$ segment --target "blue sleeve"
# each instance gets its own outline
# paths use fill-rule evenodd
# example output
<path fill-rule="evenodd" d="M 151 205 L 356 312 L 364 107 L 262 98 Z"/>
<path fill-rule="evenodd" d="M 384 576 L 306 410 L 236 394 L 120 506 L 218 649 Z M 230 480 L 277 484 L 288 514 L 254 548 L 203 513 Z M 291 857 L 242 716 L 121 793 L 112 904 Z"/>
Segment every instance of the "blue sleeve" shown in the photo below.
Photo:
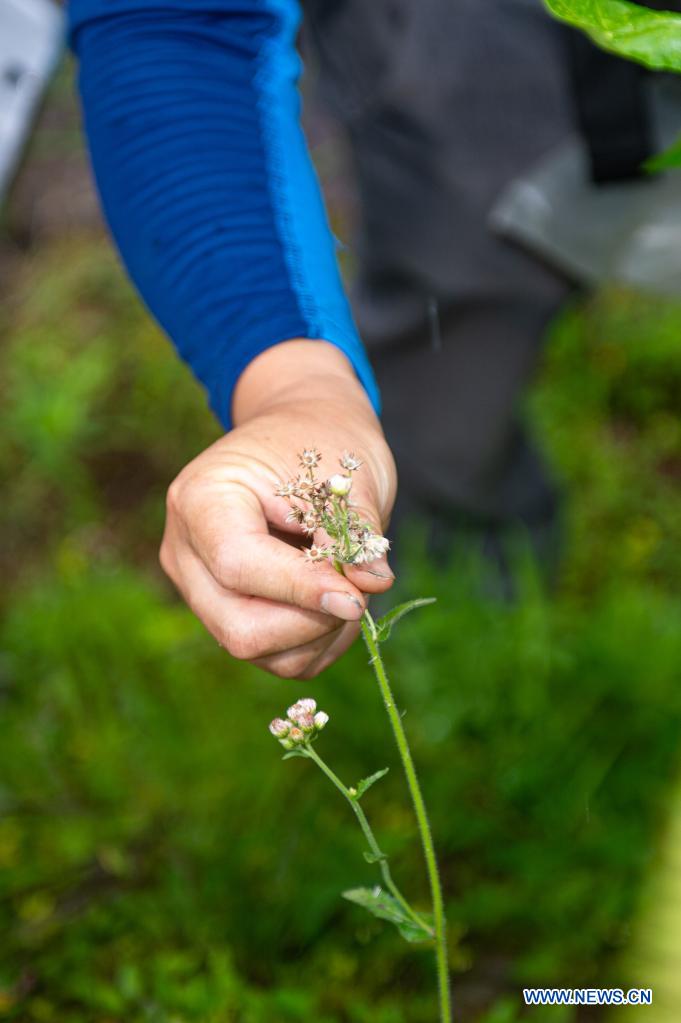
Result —
<path fill-rule="evenodd" d="M 228 429 L 232 391 L 240 373 L 257 354 L 280 341 L 297 337 L 326 340 L 344 351 L 378 410 L 378 391 L 342 287 L 321 195 L 299 123 L 300 103 L 297 86 L 300 69 L 295 43 L 299 14 L 294 0 L 70 0 L 70 39 L 80 61 L 79 81 L 91 157 L 107 220 L 131 276 L 147 305 L 209 392 L 212 407 Z"/>

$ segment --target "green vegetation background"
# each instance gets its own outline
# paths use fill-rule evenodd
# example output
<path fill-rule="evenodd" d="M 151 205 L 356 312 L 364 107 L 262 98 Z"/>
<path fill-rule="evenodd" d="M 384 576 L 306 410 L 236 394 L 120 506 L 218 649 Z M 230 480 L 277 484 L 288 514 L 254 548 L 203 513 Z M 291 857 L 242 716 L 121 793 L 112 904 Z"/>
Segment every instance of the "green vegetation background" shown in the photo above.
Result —
<path fill-rule="evenodd" d="M 165 488 L 180 467 L 218 434 L 201 394 L 135 299 L 99 229 L 76 229 L 26 241 L 10 214 L 4 229 L 14 256 L 0 314 L 1 552 L 0 701 L 0 1018 L 25 1023 L 430 1023 L 434 1014 L 430 959 L 338 897 L 342 889 L 375 879 L 344 806 L 303 760 L 282 764 L 266 723 L 296 697 L 314 694 L 332 719 L 323 739 L 326 757 L 349 782 L 395 761 L 376 690 L 359 645 L 320 680 L 302 685 L 276 680 L 227 658 L 179 602 L 156 566 Z M 454 988 L 464 1020 L 510 1023 L 519 1017 L 520 986 L 623 983 L 621 965 L 677 782 L 681 716 L 679 594 L 681 579 L 681 308 L 615 291 L 568 308 L 552 331 L 545 364 L 528 406 L 565 489 L 566 547 L 557 589 L 548 596 L 530 564 L 518 557 L 518 602 L 504 605 L 485 595 L 473 560 L 462 551 L 448 571 L 429 568 L 412 541 L 399 585 L 405 595 L 437 595 L 439 603 L 399 625 L 387 653 L 422 775 L 443 866 L 453 941 Z M 395 770 L 365 798 L 402 885 L 425 896 L 425 881 L 399 771 Z M 72 121 L 57 118 L 39 138 L 37 148 L 73 150 Z M 570 1010 L 533 1011 L 533 1019 L 577 1020 Z"/>

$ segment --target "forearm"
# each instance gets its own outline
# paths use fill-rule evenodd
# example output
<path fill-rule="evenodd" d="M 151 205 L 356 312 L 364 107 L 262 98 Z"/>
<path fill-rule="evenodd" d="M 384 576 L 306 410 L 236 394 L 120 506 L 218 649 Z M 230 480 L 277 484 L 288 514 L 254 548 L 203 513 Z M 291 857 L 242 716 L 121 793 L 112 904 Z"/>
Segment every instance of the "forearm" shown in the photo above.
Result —
<path fill-rule="evenodd" d="M 211 403 L 225 427 L 230 427 L 234 383 L 262 352 L 291 338 L 323 339 L 343 352 L 376 406 L 378 394 L 342 288 L 322 201 L 298 122 L 297 59 L 294 46 L 297 15 L 294 0 L 266 0 L 251 7 L 228 0 L 156 0 L 147 6 L 128 0 L 71 0 L 72 38 L 81 62 L 80 84 L 92 160 L 107 218 L 127 267 L 144 300 L 210 394 Z"/>
<path fill-rule="evenodd" d="M 346 410 L 346 414 L 373 431 L 380 429 L 375 412 L 347 357 L 334 345 L 310 339 L 294 339 L 269 348 L 254 359 L 241 374 L 234 391 L 232 417 L 235 425 L 284 407 L 327 404 L 330 411 Z"/>

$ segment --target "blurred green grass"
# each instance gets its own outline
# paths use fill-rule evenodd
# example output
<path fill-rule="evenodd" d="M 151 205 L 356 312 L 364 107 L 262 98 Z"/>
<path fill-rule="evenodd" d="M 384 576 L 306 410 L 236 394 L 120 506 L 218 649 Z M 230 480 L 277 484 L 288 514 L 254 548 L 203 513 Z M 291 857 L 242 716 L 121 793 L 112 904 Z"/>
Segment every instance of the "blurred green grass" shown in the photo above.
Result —
<path fill-rule="evenodd" d="M 28 1023 L 186 1023 L 287 1023 L 431 1023 L 434 1010 L 430 958 L 402 945 L 392 932 L 339 899 L 340 890 L 375 878 L 342 806 L 305 762 L 282 763 L 265 725 L 294 698 L 312 693 L 332 717 L 323 739 L 328 759 L 348 781 L 395 762 L 378 696 L 359 646 L 314 684 L 280 682 L 227 658 L 178 601 L 156 566 L 165 488 L 176 472 L 218 434 L 198 388 L 143 313 L 102 237 L 90 236 L 51 244 L 26 260 L 0 316 L 2 505 L 0 719 L 0 1018 Z M 446 571 L 428 565 L 416 536 L 406 539 L 401 594 L 437 596 L 439 603 L 398 626 L 387 653 L 423 777 L 443 866 L 453 937 L 452 966 L 461 1019 L 508 1023 L 520 1018 L 519 986 L 619 984 L 618 970 L 677 776 L 681 715 L 679 601 L 681 541 L 680 308 L 612 290 L 566 311 L 554 328 L 544 371 L 527 405 L 566 489 L 567 545 L 557 590 L 550 596 L 518 544 L 518 601 L 503 605 L 486 596 L 473 553 L 461 550 Z M 366 801 L 403 886 L 425 897 L 425 881 L 399 772 L 395 769 Z M 535 1019 L 576 1020 L 567 1010 L 533 1010 Z"/>

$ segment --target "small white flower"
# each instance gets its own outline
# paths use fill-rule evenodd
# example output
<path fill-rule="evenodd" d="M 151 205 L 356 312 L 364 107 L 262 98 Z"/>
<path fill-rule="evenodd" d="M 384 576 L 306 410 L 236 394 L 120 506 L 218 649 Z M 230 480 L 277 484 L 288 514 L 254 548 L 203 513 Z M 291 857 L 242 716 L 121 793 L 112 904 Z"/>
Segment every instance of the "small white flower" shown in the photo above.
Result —
<path fill-rule="evenodd" d="M 281 497 L 288 498 L 294 494 L 296 487 L 295 481 L 289 479 L 289 481 L 280 483 L 274 494 Z"/>
<path fill-rule="evenodd" d="M 315 448 L 308 449 L 304 449 L 299 456 L 299 462 L 302 467 L 309 468 L 315 468 L 321 460 L 321 453 Z"/>
<path fill-rule="evenodd" d="M 339 460 L 341 467 L 350 472 L 358 470 L 362 464 L 362 460 L 356 457 L 353 452 L 349 452 L 345 451 Z"/>
<path fill-rule="evenodd" d="M 317 730 L 320 731 L 325 727 L 329 720 L 329 715 L 322 711 L 318 711 L 314 716 L 314 725 Z"/>
<path fill-rule="evenodd" d="M 291 721 L 285 721 L 280 718 L 276 718 L 269 724 L 269 729 L 272 735 L 279 739 L 285 738 L 289 733 L 292 726 Z"/>
<path fill-rule="evenodd" d="M 390 547 L 390 543 L 388 539 L 378 534 L 369 533 L 362 536 L 360 543 L 360 547 L 353 559 L 353 563 L 358 564 L 374 561 L 386 554 Z"/>
<path fill-rule="evenodd" d="M 310 546 L 312 547 L 304 549 L 304 556 L 308 562 L 319 562 L 325 560 L 331 553 L 328 547 L 315 545 Z"/>
<path fill-rule="evenodd" d="M 345 496 L 350 492 L 352 485 L 352 477 L 342 474 L 335 474 L 329 478 L 328 483 L 329 490 L 336 496 Z"/>
<path fill-rule="evenodd" d="M 317 514 L 313 511 L 309 511 L 304 513 L 301 524 L 303 531 L 308 535 L 313 535 L 316 530 L 320 528 L 321 523 Z"/>

